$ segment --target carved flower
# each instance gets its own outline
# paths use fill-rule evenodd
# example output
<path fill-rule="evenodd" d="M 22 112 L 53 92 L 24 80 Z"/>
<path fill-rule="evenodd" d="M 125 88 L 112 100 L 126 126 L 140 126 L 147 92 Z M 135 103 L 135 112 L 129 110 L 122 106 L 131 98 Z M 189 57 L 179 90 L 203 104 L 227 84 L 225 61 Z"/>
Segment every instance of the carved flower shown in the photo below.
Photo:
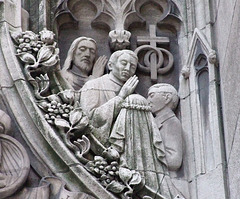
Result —
<path fill-rule="evenodd" d="M 29 41 L 37 41 L 38 39 L 38 35 L 31 31 L 25 31 L 24 33 L 23 31 L 23 36 L 24 42 L 29 43 L 31 42 Z"/>
<path fill-rule="evenodd" d="M 39 33 L 41 36 L 41 41 L 45 43 L 50 45 L 54 43 L 54 38 L 55 34 L 51 31 L 50 31 L 45 28 Z"/>

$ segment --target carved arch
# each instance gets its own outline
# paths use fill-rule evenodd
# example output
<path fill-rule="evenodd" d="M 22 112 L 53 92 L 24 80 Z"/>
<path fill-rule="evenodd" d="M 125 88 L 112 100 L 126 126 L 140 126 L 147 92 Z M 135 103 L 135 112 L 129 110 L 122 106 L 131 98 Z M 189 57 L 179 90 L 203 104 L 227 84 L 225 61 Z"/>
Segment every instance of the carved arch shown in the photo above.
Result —
<path fill-rule="evenodd" d="M 221 162 L 221 154 L 220 125 L 218 98 L 218 90 L 216 68 L 215 69 L 216 61 L 216 54 L 207 40 L 204 34 L 199 30 L 195 28 L 192 38 L 187 59 L 186 64 L 182 69 L 182 75 L 183 79 L 180 83 L 180 93 L 185 96 L 185 103 L 182 107 L 183 116 L 187 110 L 190 112 L 190 117 L 188 120 L 188 125 L 192 127 L 186 130 L 190 135 L 193 141 L 195 165 L 194 166 L 196 171 L 195 175 L 207 173 Z"/>

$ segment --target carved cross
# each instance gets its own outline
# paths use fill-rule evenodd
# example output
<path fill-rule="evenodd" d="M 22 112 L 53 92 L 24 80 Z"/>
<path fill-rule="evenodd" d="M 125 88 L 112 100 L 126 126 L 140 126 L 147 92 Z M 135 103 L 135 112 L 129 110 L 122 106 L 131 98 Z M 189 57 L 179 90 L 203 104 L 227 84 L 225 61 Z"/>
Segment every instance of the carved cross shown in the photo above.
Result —
<path fill-rule="evenodd" d="M 150 36 L 144 37 L 146 36 L 138 36 L 137 38 L 137 42 L 139 45 L 148 44 L 150 43 L 150 46 L 157 48 L 157 44 L 168 44 L 169 42 L 169 38 L 167 37 L 157 37 L 156 32 L 156 25 L 152 24 L 148 26 L 150 27 L 149 28 Z M 155 52 L 154 52 L 150 55 L 151 73 L 151 80 L 153 81 L 157 81 L 157 56 Z"/>

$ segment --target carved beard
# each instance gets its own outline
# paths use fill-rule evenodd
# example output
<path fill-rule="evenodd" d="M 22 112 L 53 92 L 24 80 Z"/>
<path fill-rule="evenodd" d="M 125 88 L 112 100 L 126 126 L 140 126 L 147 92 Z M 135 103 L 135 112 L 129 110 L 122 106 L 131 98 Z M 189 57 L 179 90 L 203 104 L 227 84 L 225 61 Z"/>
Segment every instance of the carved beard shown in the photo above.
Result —
<path fill-rule="evenodd" d="M 84 61 L 78 61 L 80 62 L 73 61 L 73 63 L 75 67 L 76 68 L 80 71 L 85 72 L 83 73 L 89 74 L 91 72 L 92 68 L 91 64 L 83 62 Z"/>

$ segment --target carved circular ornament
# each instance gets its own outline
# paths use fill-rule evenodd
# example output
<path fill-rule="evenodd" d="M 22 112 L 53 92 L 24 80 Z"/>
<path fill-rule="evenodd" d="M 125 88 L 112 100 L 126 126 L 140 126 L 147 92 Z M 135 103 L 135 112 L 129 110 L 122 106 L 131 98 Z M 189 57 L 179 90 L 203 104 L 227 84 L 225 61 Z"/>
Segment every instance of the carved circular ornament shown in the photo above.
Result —
<path fill-rule="evenodd" d="M 150 66 L 151 68 L 151 55 L 154 53 L 156 53 L 157 57 L 157 64 L 156 62 L 157 69 L 157 73 L 160 74 L 164 74 L 168 72 L 173 66 L 173 62 L 174 62 L 173 56 L 168 50 L 161 48 L 154 47 L 149 45 L 143 45 L 139 47 L 134 51 L 137 55 L 143 50 L 148 50 L 146 54 L 144 56 L 144 62 L 145 66 L 140 63 L 138 63 L 139 70 L 143 72 L 150 73 L 151 71 Z M 168 63 L 167 65 L 163 67 L 164 59 L 163 52 L 168 58 Z"/>
<path fill-rule="evenodd" d="M 15 139 L 7 135 L 1 134 L 0 135 L 0 198 L 4 198 L 10 196 L 18 190 L 25 182 L 28 176 L 30 168 L 30 162 L 26 151 L 20 143 Z"/>

